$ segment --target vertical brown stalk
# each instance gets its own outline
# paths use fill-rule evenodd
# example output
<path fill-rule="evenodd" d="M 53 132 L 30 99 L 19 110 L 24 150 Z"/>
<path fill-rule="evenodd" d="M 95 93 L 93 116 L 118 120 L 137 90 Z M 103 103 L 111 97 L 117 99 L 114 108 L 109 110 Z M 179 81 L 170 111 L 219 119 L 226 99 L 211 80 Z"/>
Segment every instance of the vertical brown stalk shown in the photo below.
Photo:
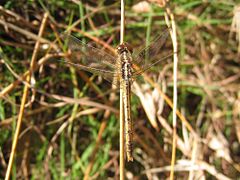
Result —
<path fill-rule="evenodd" d="M 120 89 L 120 155 L 119 159 L 120 169 L 120 180 L 124 180 L 124 171 L 125 167 L 124 160 L 124 123 L 123 106 L 123 92 L 121 88 Z M 120 36 L 120 43 L 121 45 L 124 41 L 124 33 L 125 19 L 124 0 L 121 0 L 121 19 Z"/>

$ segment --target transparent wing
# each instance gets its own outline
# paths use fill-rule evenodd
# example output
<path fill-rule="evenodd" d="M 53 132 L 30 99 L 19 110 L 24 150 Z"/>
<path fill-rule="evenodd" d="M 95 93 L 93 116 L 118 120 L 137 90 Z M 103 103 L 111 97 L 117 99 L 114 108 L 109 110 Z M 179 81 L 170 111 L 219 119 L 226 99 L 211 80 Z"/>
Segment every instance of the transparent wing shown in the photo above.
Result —
<path fill-rule="evenodd" d="M 63 60 L 61 61 L 73 67 L 87 71 L 95 74 L 100 75 L 105 79 L 112 83 L 113 83 L 118 86 L 119 72 L 117 64 L 117 57 L 110 54 L 104 51 L 87 44 L 84 43 L 75 37 L 71 35 L 62 34 L 61 37 L 65 44 L 64 44 L 67 49 L 69 53 L 67 60 Z"/>
<path fill-rule="evenodd" d="M 145 71 L 149 69 L 155 65 L 161 62 L 162 63 L 167 62 L 167 60 L 171 59 L 172 55 L 173 55 L 172 44 L 172 43 L 169 30 L 171 29 L 165 29 L 163 33 L 150 43 L 150 45 L 143 49 L 138 53 L 134 53 L 133 56 L 133 64 L 134 64 L 141 69 L 139 69 L 134 71 L 133 75 L 135 76 L 139 75 Z"/>
<path fill-rule="evenodd" d="M 79 64 L 73 63 L 69 61 L 63 60 L 57 60 L 64 63 L 65 63 L 65 64 L 75 68 L 75 69 L 79 69 L 90 72 L 94 74 L 102 76 L 103 78 L 112 84 L 113 84 L 118 87 L 120 86 L 120 74 L 116 72 L 117 73 L 115 73 L 108 71 L 100 69 L 89 67 Z"/>

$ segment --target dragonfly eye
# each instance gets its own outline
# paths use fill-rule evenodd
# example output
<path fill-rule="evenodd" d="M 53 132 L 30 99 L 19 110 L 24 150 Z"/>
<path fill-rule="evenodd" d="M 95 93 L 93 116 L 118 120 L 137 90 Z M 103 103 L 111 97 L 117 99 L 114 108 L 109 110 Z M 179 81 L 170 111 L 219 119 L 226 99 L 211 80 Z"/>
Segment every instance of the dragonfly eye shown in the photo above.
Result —
<path fill-rule="evenodd" d="M 125 50 L 125 45 L 123 44 L 121 44 L 118 46 L 117 46 L 116 50 L 117 48 L 117 53 L 120 54 L 122 54 Z"/>
<path fill-rule="evenodd" d="M 127 43 L 125 43 L 125 45 L 128 50 L 131 54 L 133 53 L 133 49 L 131 45 Z"/>

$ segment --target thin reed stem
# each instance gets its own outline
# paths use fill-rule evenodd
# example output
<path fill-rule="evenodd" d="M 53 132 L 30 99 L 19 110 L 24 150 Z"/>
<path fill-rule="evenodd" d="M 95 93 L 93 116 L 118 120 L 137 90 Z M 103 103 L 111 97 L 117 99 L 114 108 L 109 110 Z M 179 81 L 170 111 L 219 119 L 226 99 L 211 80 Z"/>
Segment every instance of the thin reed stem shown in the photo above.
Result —
<path fill-rule="evenodd" d="M 124 2 L 124 0 L 121 0 L 121 17 L 120 32 L 120 43 L 121 45 L 124 41 L 125 26 L 125 12 L 124 5 L 125 7 Z"/>
<path fill-rule="evenodd" d="M 121 87 L 120 90 L 120 155 L 119 159 L 120 169 L 120 180 L 124 180 L 124 171 L 125 167 L 124 160 L 124 122 L 123 105 L 123 92 Z M 120 39 L 120 43 L 121 45 L 124 41 L 124 35 L 125 19 L 124 0 L 121 0 L 121 16 Z"/>

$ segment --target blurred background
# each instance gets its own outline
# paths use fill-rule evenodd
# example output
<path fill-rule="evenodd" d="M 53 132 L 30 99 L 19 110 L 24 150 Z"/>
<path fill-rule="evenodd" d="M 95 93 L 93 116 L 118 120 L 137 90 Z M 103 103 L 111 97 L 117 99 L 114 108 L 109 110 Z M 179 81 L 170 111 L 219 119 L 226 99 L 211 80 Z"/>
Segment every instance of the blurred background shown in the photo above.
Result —
<path fill-rule="evenodd" d="M 0 127 L 0 179 L 4 178 L 11 150 L 12 142 L 25 84 L 26 74 L 30 69 L 30 64 L 33 54 L 35 44 L 38 40 L 40 44 L 30 83 L 33 88 L 29 89 L 27 101 L 25 106 L 22 125 L 12 171 L 11 179 L 118 179 L 119 172 L 119 90 L 101 77 L 85 71 L 58 60 L 66 60 L 66 48 L 58 38 L 64 32 L 68 32 L 86 43 L 93 43 L 105 52 L 112 54 L 119 43 L 120 19 L 120 1 L 112 1 L 48 0 L 0 0 L 0 7 Z M 240 175 L 240 149 L 239 145 L 240 137 L 240 70 L 239 62 L 240 54 L 240 1 L 222 0 L 171 0 L 167 2 L 163 0 L 150 0 L 146 1 L 126 0 L 125 14 L 126 26 L 125 39 L 134 49 L 136 53 L 142 48 L 150 44 L 154 38 L 159 37 L 168 28 L 166 19 L 172 14 L 176 25 L 178 48 L 178 110 L 175 179 L 238 179 Z M 167 179 L 169 175 L 172 153 L 173 114 L 171 104 L 173 97 L 173 60 L 169 58 L 162 61 L 156 66 L 144 73 L 143 78 L 134 85 L 131 102 L 131 109 L 134 128 L 134 162 L 126 163 L 126 179 Z M 169 46 L 161 48 L 161 53 L 171 51 L 171 36 L 161 39 Z M 37 37 L 45 15 L 46 20 L 42 37 Z M 153 86 L 152 81 L 158 84 Z"/>

